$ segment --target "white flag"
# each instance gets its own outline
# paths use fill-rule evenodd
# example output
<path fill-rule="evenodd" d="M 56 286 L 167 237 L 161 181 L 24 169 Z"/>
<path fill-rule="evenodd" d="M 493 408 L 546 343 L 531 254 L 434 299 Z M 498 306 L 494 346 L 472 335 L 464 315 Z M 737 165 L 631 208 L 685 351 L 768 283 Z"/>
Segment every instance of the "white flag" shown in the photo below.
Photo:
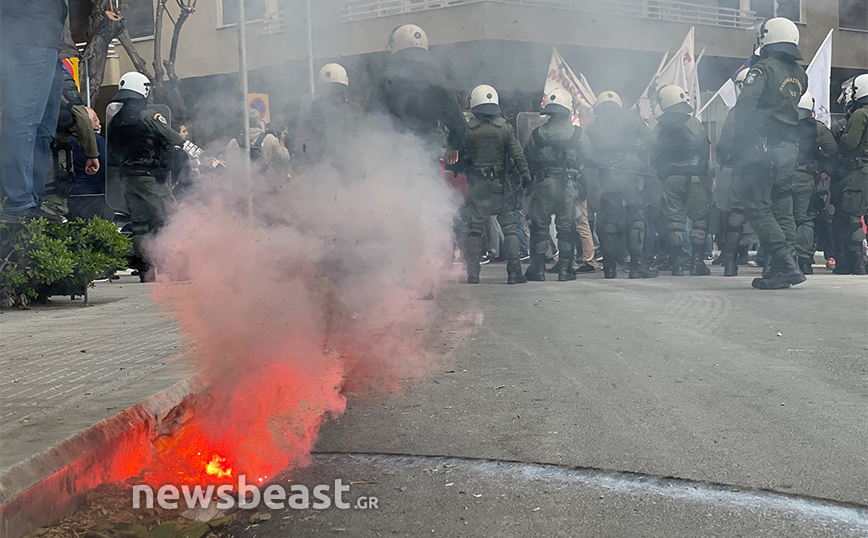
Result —
<path fill-rule="evenodd" d="M 817 119 L 831 129 L 830 95 L 832 58 L 832 31 L 831 29 L 806 70 L 808 77 L 808 89 L 815 101 L 814 110 Z"/>
<path fill-rule="evenodd" d="M 677 85 L 690 92 L 689 76 L 696 70 L 696 64 L 694 52 L 694 43 L 695 29 L 691 27 L 682 45 L 665 66 L 656 74 L 647 87 L 640 100 L 645 102 L 646 106 L 640 105 L 640 115 L 652 128 L 656 123 L 656 119 L 662 112 L 659 107 L 658 98 L 659 89 L 667 85 Z"/>
<path fill-rule="evenodd" d="M 577 77 L 554 47 L 545 83 L 542 107 L 545 107 L 548 95 L 556 88 L 562 88 L 572 95 L 574 102 L 572 121 L 575 126 L 586 125 L 593 120 L 593 108 L 596 98 L 587 81 L 581 73 Z"/>
<path fill-rule="evenodd" d="M 693 70 L 688 75 L 688 84 L 685 88 L 687 92 L 689 102 L 694 111 L 693 115 L 701 120 L 702 101 L 698 73 L 698 68 L 706 50 L 704 47 L 696 59 Z"/>
<path fill-rule="evenodd" d="M 654 116 L 654 111 L 656 103 L 651 101 L 650 96 L 660 74 L 667 63 L 668 50 L 663 56 L 657 70 L 641 96 L 633 107 L 634 110 L 638 109 L 640 116 L 645 120 Z M 654 93 L 656 94 L 656 89 Z"/>

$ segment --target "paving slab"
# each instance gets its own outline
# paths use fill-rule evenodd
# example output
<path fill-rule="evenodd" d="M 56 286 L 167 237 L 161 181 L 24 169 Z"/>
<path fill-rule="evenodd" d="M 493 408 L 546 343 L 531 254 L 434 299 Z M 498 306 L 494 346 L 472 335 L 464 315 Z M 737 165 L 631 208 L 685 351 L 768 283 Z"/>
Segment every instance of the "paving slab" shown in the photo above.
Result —
<path fill-rule="evenodd" d="M 89 305 L 85 307 L 81 299 L 73 301 L 66 297 L 53 297 L 47 305 L 36 305 L 28 310 L 0 310 L 0 475 L 32 456 L 44 452 L 93 425 L 153 396 L 189 376 L 192 372 L 181 359 L 181 341 L 176 322 L 170 314 L 159 311 L 149 298 L 153 285 L 140 283 L 137 278 L 124 274 L 119 280 L 99 283 L 89 292 Z"/>

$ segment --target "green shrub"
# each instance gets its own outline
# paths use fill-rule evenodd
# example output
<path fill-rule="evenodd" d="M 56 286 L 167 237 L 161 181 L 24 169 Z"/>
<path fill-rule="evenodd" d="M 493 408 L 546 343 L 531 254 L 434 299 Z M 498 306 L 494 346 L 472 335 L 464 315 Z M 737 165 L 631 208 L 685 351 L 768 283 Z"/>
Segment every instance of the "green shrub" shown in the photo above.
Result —
<path fill-rule="evenodd" d="M 86 221 L 81 218 L 67 224 L 54 224 L 42 219 L 34 219 L 22 224 L 0 223 L 0 307 L 25 307 L 32 302 L 43 302 L 51 295 L 83 294 L 86 287 L 92 286 L 95 277 L 126 267 L 126 259 L 131 247 L 130 239 L 119 232 L 114 224 L 101 218 L 96 217 Z"/>

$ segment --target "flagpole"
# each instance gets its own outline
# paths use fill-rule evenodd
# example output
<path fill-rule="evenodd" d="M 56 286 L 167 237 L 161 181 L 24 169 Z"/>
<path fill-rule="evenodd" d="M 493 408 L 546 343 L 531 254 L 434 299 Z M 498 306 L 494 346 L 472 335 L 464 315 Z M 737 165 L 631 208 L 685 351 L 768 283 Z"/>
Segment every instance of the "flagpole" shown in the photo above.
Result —
<path fill-rule="evenodd" d="M 699 117 L 704 112 L 715 99 L 719 97 L 720 94 L 723 87 L 723 85 L 713 96 L 711 99 L 709 99 L 699 112 L 698 115 Z"/>

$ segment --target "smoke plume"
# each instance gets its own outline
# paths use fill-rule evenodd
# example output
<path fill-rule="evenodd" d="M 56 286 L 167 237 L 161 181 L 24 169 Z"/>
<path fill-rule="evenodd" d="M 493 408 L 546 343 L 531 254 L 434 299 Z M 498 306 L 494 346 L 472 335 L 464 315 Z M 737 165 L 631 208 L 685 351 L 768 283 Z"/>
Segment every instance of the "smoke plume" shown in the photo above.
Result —
<path fill-rule="evenodd" d="M 150 481 L 229 482 L 239 473 L 266 481 L 284 467 L 305 464 L 322 421 L 345 410 L 345 391 L 396 390 L 404 379 L 423 374 L 434 355 L 426 351 L 427 328 L 434 317 L 435 301 L 420 300 L 438 289 L 451 272 L 451 221 L 457 202 L 432 160 L 414 137 L 398 135 L 382 124 L 371 123 L 352 134 L 323 162 L 288 181 L 255 176 L 252 184 L 237 170 L 198 183 L 150 246 L 159 274 L 154 294 L 157 303 L 176 316 L 193 350 L 192 359 L 209 386 L 166 420 L 157 442 L 157 463 L 151 470 Z M 247 213 L 247 199 L 252 193 L 253 215 Z"/>

